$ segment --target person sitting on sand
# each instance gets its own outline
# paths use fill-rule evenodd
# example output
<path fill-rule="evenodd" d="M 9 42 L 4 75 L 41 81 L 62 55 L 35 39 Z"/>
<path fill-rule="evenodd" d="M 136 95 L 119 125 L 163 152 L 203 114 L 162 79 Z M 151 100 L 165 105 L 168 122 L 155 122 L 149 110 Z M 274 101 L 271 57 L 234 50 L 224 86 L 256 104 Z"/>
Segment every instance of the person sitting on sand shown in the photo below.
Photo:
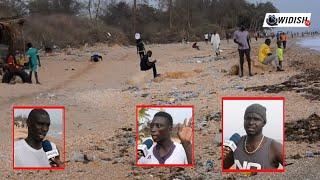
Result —
<path fill-rule="evenodd" d="M 258 56 L 259 62 L 265 65 L 269 64 L 273 61 L 274 61 L 277 68 L 277 71 L 283 71 L 280 67 L 278 58 L 276 54 L 272 54 L 270 48 L 271 41 L 268 37 L 265 41 L 265 43 L 260 46 L 259 52 Z"/>
<path fill-rule="evenodd" d="M 149 59 L 152 55 L 152 51 L 149 50 L 146 55 L 144 55 L 141 59 L 140 63 L 140 67 L 141 71 L 146 71 L 152 68 L 153 70 L 153 75 L 155 79 L 157 77 L 161 75 L 159 74 L 157 74 L 156 65 L 154 64 L 158 61 L 155 60 L 150 62 Z"/>
<path fill-rule="evenodd" d="M 193 42 L 192 48 L 194 48 L 198 50 L 200 50 L 199 45 L 198 47 L 197 42 L 195 42 L 194 44 Z"/>
<path fill-rule="evenodd" d="M 94 52 L 91 57 L 90 61 L 98 62 L 99 60 L 102 61 L 103 60 L 101 55 L 97 52 Z"/>
<path fill-rule="evenodd" d="M 171 138 L 172 131 L 173 125 L 173 121 L 172 117 L 169 113 L 160 111 L 155 114 L 151 123 L 150 124 L 150 133 L 152 138 L 155 143 L 151 146 L 146 157 L 141 156 L 138 161 L 138 164 L 177 164 L 181 165 L 186 164 L 192 164 L 192 146 L 191 142 L 192 136 L 191 121 L 188 123 L 185 121 L 183 125 L 178 127 L 178 136 L 181 142 L 182 143 L 173 142 Z"/>
<path fill-rule="evenodd" d="M 50 159 L 51 161 L 48 160 L 46 152 L 44 151 L 42 143 L 49 130 L 50 123 L 50 119 L 49 115 L 47 111 L 43 109 L 33 109 L 29 114 L 26 122 L 28 129 L 28 134 L 27 138 L 19 140 L 14 142 L 14 166 L 17 167 L 59 167 L 63 164 L 60 160 L 60 155 Z M 57 149 L 56 145 L 50 141 L 52 149 Z"/>

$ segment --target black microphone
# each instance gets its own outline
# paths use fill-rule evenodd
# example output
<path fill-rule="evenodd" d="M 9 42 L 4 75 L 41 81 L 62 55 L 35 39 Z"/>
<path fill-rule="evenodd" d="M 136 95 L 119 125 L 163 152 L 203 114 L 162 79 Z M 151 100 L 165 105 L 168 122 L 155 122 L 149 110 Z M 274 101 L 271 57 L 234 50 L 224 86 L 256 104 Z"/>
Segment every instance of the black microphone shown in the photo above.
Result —
<path fill-rule="evenodd" d="M 237 145 L 239 142 L 241 138 L 241 137 L 238 133 L 234 133 L 230 138 L 229 140 L 225 140 L 223 144 L 223 146 L 228 147 L 234 152 L 236 150 L 237 146 Z"/>
<path fill-rule="evenodd" d="M 154 142 L 150 139 L 148 139 L 144 141 L 143 144 L 138 145 L 138 150 L 145 158 L 148 154 L 148 150 L 152 147 L 153 143 Z"/>
<path fill-rule="evenodd" d="M 43 149 L 45 152 L 50 163 L 50 164 L 52 163 L 57 164 L 52 160 L 56 157 L 59 156 L 59 153 L 57 149 L 53 149 L 51 144 L 50 141 L 46 140 L 42 142 L 42 145 Z"/>

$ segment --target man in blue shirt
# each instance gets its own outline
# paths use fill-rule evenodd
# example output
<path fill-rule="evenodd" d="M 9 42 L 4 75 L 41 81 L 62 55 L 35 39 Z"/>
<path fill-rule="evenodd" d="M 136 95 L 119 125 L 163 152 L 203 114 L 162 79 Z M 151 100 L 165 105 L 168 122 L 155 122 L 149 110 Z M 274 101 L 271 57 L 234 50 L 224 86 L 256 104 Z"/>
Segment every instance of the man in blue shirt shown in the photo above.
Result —
<path fill-rule="evenodd" d="M 32 43 L 27 43 L 27 47 L 28 49 L 26 53 L 29 59 L 30 76 L 30 83 L 32 83 L 32 72 L 36 73 L 35 74 L 36 83 L 39 84 L 40 84 L 40 83 L 38 79 L 38 66 L 41 67 L 40 59 L 39 57 L 38 50 L 35 48 L 33 48 Z"/>

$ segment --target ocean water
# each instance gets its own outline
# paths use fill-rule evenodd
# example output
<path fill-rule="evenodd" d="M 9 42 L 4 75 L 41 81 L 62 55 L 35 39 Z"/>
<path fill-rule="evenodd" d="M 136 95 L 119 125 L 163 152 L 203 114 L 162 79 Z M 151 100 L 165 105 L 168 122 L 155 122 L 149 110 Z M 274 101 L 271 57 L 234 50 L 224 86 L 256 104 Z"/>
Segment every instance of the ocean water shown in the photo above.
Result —
<path fill-rule="evenodd" d="M 317 51 L 320 52 L 320 37 L 313 37 L 315 38 L 310 38 L 304 39 L 298 42 L 299 45 L 303 47 L 309 48 Z"/>

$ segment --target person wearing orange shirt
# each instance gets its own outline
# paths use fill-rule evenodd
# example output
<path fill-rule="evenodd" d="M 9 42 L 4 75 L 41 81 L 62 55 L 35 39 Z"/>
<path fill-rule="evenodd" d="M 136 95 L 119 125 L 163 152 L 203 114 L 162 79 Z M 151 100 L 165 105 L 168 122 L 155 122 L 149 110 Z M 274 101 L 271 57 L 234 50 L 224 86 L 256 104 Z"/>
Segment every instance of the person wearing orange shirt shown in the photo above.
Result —
<path fill-rule="evenodd" d="M 286 49 L 287 36 L 283 31 L 280 36 L 280 41 L 281 41 L 283 45 L 283 49 Z"/>

